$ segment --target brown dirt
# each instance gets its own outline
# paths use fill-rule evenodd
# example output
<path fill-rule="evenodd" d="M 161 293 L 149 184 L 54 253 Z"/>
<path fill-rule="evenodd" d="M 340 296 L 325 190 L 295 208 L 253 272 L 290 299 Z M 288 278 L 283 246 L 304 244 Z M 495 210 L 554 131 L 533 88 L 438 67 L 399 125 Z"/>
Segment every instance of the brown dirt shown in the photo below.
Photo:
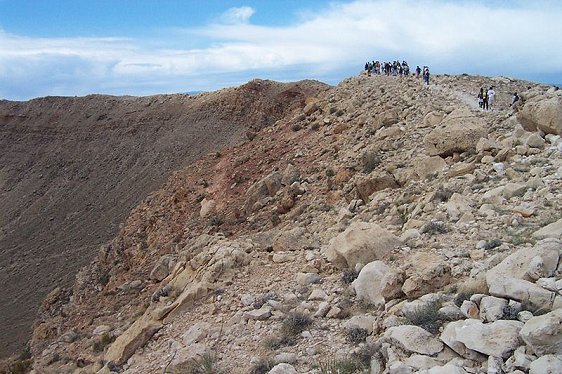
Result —
<path fill-rule="evenodd" d="M 286 84 L 256 80 L 243 86 L 195 96 L 185 95 L 162 95 L 146 97 L 118 97 L 95 95 L 77 98 L 49 97 L 23 102 L 0 101 L 0 276 L 1 291 L 0 296 L 0 357 L 19 352 L 29 338 L 38 305 L 54 286 L 70 286 L 77 271 L 92 260 L 99 246 L 114 237 L 120 225 L 136 205 L 152 191 L 160 187 L 173 171 L 185 167 L 203 156 L 244 141 L 248 131 L 253 132 L 270 125 L 302 108 L 309 97 L 318 95 L 328 89 L 326 85 L 311 81 Z"/>

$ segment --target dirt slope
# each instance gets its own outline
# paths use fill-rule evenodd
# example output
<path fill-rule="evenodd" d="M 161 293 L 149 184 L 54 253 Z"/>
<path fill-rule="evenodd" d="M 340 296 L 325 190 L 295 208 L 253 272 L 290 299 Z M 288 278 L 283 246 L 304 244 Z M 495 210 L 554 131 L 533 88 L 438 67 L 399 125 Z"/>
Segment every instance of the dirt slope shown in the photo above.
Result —
<path fill-rule="evenodd" d="M 183 95 L 162 95 L 147 97 L 116 97 L 96 95 L 77 98 L 49 97 L 23 102 L 0 101 L 0 230 L 0 357 L 19 351 L 29 337 L 38 304 L 54 286 L 69 286 L 79 268 L 90 262 L 99 245 L 110 239 L 133 207 L 165 181 L 173 170 L 184 167 L 204 155 L 238 143 L 246 138 L 248 132 L 255 132 L 302 108 L 310 96 L 316 96 L 329 88 L 325 84 L 309 81 L 287 84 L 256 80 L 243 86 L 195 96 Z"/>

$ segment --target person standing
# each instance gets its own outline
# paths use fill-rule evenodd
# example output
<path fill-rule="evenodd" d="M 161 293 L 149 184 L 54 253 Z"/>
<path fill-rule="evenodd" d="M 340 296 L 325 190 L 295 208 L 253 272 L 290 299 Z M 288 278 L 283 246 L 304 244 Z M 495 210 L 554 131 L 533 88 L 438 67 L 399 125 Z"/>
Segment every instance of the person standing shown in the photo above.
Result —
<path fill-rule="evenodd" d="M 430 74 L 428 66 L 424 66 L 423 75 L 422 73 L 423 80 L 427 86 L 428 85 L 429 85 Z"/>
<path fill-rule="evenodd" d="M 495 101 L 495 96 L 496 94 L 494 89 L 492 85 L 488 90 L 487 94 L 488 98 L 488 103 L 491 108 L 494 105 Z"/>
<path fill-rule="evenodd" d="M 478 102 L 479 108 L 483 109 L 483 105 L 484 93 L 483 88 L 480 88 L 480 91 L 477 97 L 478 98 Z"/>

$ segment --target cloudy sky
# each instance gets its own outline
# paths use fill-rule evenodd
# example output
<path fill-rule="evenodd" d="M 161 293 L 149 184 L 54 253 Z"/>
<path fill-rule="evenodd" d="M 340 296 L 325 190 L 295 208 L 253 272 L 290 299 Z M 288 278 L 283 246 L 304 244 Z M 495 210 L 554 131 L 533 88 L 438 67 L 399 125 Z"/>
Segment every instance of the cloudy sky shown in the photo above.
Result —
<path fill-rule="evenodd" d="M 562 84 L 562 0 L 488 0 L 484 1 L 422 0 L 349 0 L 345 1 L 291 0 L 0 0 L 0 98 L 18 100 L 49 95 L 83 95 L 94 93 L 141 95 L 212 90 L 244 83 L 254 78 L 290 81 L 311 78 L 334 84 L 360 71 L 366 60 L 383 60 L 406 59 L 412 65 L 429 65 L 434 73 L 466 73 L 492 76 L 501 75 L 557 84 Z"/>

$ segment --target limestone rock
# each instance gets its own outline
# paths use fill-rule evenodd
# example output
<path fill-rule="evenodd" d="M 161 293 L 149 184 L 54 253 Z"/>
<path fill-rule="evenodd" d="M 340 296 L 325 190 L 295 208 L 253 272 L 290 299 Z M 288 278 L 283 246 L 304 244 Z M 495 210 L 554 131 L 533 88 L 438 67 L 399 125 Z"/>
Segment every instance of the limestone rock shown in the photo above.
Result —
<path fill-rule="evenodd" d="M 150 274 L 150 279 L 156 282 L 159 282 L 166 278 L 169 275 L 175 264 L 175 258 L 171 255 L 163 255 L 159 260 L 152 270 Z"/>
<path fill-rule="evenodd" d="M 447 213 L 450 219 L 455 222 L 459 220 L 462 215 L 466 213 L 471 211 L 471 207 L 473 203 L 471 199 L 463 195 L 457 193 L 453 193 L 453 194 L 449 199 L 445 206 L 446 206 Z"/>
<path fill-rule="evenodd" d="M 400 326 L 392 327 L 386 330 L 384 334 L 384 339 L 394 344 L 407 351 L 427 355 L 434 355 L 440 352 L 443 348 L 443 343 L 430 333 L 420 327 L 411 325 Z"/>
<path fill-rule="evenodd" d="M 464 357 L 469 358 L 474 356 L 475 352 L 465 346 L 467 345 L 460 341 L 460 337 L 466 329 L 473 325 L 481 324 L 481 321 L 474 319 L 468 319 L 466 320 L 461 320 L 448 323 L 445 327 L 443 331 L 440 336 L 441 341 L 442 341 L 455 352 Z"/>
<path fill-rule="evenodd" d="M 198 322 L 189 329 L 182 337 L 183 343 L 187 346 L 197 343 L 201 341 L 208 336 L 211 325 L 205 322 Z"/>
<path fill-rule="evenodd" d="M 555 134 L 562 135 L 562 98 L 558 97 L 553 97 L 549 99 L 538 100 L 534 99 L 526 102 L 519 114 L 519 117 L 524 124 L 531 124 L 548 134 Z"/>
<path fill-rule="evenodd" d="M 529 374 L 553 374 L 562 373 L 562 356 L 558 355 L 559 356 L 551 355 L 545 355 L 532 362 L 530 366 Z"/>
<path fill-rule="evenodd" d="M 491 296 L 483 297 L 480 303 L 480 317 L 483 321 L 487 322 L 491 322 L 495 321 L 499 319 L 504 315 L 504 308 L 506 308 L 509 302 L 505 299 Z"/>
<path fill-rule="evenodd" d="M 281 189 L 282 185 L 282 175 L 278 172 L 273 172 L 255 183 L 247 190 L 246 195 L 246 200 L 244 206 L 244 210 L 248 213 L 252 212 L 255 204 L 262 199 L 268 196 L 273 196 Z"/>
<path fill-rule="evenodd" d="M 358 276 L 352 283 L 354 289 L 358 298 L 366 301 L 373 305 L 380 306 L 384 305 L 385 301 L 384 297 L 382 295 L 382 288 L 381 281 L 385 274 L 389 271 L 389 267 L 382 261 L 374 261 L 363 267 Z"/>
<path fill-rule="evenodd" d="M 471 324 L 462 329 L 457 336 L 458 341 L 462 343 L 468 348 L 478 352 L 496 357 L 500 357 L 507 358 L 521 343 L 519 333 L 523 326 L 523 322 L 500 320 L 489 324 L 485 324 L 479 321 L 477 323 Z"/>
<path fill-rule="evenodd" d="M 215 200 L 205 198 L 201 201 L 200 216 L 202 218 L 206 218 L 216 213 L 216 205 L 217 205 Z"/>
<path fill-rule="evenodd" d="M 295 368 L 291 365 L 287 363 L 280 363 L 273 367 L 268 373 L 269 374 L 297 374 L 297 372 Z"/>
<path fill-rule="evenodd" d="M 377 319 L 376 317 L 369 315 L 358 315 L 352 317 L 343 324 L 343 327 L 347 329 L 359 328 L 367 330 L 369 334 L 373 332 L 373 326 Z"/>
<path fill-rule="evenodd" d="M 538 239 L 551 238 L 562 239 L 562 219 L 559 220 L 543 227 L 532 234 L 534 238 Z"/>
<path fill-rule="evenodd" d="M 119 365 L 124 363 L 134 354 L 137 349 L 141 347 L 163 326 L 161 322 L 152 320 L 150 316 L 146 315 L 136 320 L 122 335 L 120 335 L 110 346 L 104 357 L 105 361 L 112 361 Z"/>
<path fill-rule="evenodd" d="M 330 262 L 340 269 L 349 268 L 353 268 L 357 263 L 366 264 L 375 260 L 384 258 L 387 255 L 395 248 L 402 244 L 400 239 L 376 224 L 363 222 L 353 222 L 346 230 L 330 240 L 328 246 L 322 248 L 322 252 Z"/>
<path fill-rule="evenodd" d="M 412 274 L 407 278 L 402 287 L 402 291 L 410 298 L 419 297 L 439 289 L 450 283 L 451 277 L 451 268 L 439 255 L 420 253 L 412 256 L 411 263 L 415 265 L 412 270 Z"/>
<path fill-rule="evenodd" d="M 423 126 L 417 126 L 420 127 L 435 127 L 435 126 L 440 124 L 443 119 L 445 115 L 444 113 L 436 111 L 433 111 L 428 113 L 424 116 L 423 123 L 422 121 Z"/>
<path fill-rule="evenodd" d="M 413 161 L 414 166 L 414 170 L 418 176 L 420 178 L 424 179 L 437 173 L 441 172 L 447 168 L 447 165 L 444 159 L 439 156 L 434 156 L 432 157 L 422 157 L 417 159 Z"/>
<path fill-rule="evenodd" d="M 538 355 L 553 354 L 562 355 L 562 309 L 558 309 L 556 310 L 541 316 L 534 317 L 527 321 L 521 330 L 520 335 L 524 342 Z"/>
<path fill-rule="evenodd" d="M 446 116 L 441 125 L 430 132 L 424 139 L 424 145 L 427 153 L 431 156 L 439 155 L 442 156 L 449 156 L 456 152 L 460 153 L 475 148 L 479 139 L 487 136 L 487 131 L 484 122 L 480 119 L 474 116 L 469 110 L 461 109 L 457 109 Z"/>
<path fill-rule="evenodd" d="M 361 199 L 366 203 L 369 201 L 369 197 L 375 192 L 389 188 L 398 188 L 399 186 L 395 179 L 393 175 L 387 172 L 380 172 L 364 177 L 360 177 L 356 180 L 355 185 L 358 194 Z"/>

